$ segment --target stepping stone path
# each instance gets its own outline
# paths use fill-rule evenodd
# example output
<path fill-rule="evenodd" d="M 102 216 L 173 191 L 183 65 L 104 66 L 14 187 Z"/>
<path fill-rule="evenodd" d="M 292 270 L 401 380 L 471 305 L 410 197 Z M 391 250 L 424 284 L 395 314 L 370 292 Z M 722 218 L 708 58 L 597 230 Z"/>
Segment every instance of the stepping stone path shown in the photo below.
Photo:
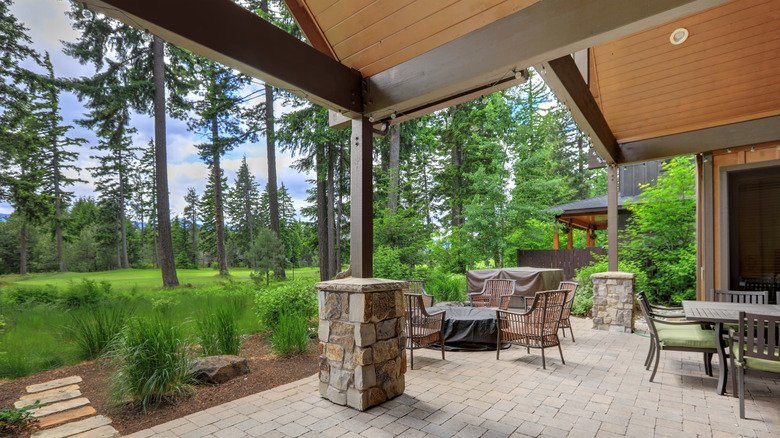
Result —
<path fill-rule="evenodd" d="M 18 409 L 32 404 L 38 401 L 44 405 L 31 411 L 33 417 L 39 420 L 38 425 L 43 429 L 33 434 L 30 438 L 111 438 L 120 436 L 117 430 L 110 426 L 111 420 L 104 416 L 97 414 L 87 398 L 82 396 L 78 383 L 82 381 L 81 376 L 72 376 L 26 387 L 27 394 L 14 403 L 14 407 Z"/>

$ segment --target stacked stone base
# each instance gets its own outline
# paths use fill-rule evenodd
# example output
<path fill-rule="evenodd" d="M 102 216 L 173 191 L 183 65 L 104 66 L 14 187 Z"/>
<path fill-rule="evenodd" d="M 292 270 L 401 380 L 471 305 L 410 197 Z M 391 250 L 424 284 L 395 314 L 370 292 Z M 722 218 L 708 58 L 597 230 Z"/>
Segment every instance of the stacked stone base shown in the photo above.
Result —
<path fill-rule="evenodd" d="M 621 272 L 605 272 L 591 275 L 593 282 L 593 328 L 601 330 L 623 333 L 631 333 L 634 329 L 634 280 L 637 274 Z"/>
<path fill-rule="evenodd" d="M 365 410 L 403 393 L 405 389 L 404 375 L 406 368 L 403 290 L 408 283 L 374 278 L 367 279 L 352 278 L 317 283 L 315 287 L 319 290 L 320 394 L 335 403 L 352 407 L 359 410 Z"/>

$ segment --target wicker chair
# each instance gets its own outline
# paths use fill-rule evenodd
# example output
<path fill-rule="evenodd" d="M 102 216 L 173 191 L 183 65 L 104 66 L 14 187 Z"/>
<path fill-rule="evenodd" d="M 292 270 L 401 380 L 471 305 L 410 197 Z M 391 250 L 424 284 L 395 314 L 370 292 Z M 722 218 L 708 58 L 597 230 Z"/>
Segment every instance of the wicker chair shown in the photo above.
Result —
<path fill-rule="evenodd" d="M 414 363 L 413 354 L 413 350 L 426 347 L 438 343 L 441 345 L 442 361 L 445 357 L 443 330 L 443 323 L 445 315 L 445 311 L 435 312 L 430 314 L 426 311 L 422 295 L 420 294 L 409 294 L 405 294 L 406 303 L 405 312 L 405 316 L 407 327 L 407 347 L 410 352 L 410 366 L 412 370 Z"/>
<path fill-rule="evenodd" d="M 652 383 L 657 372 L 661 350 L 677 351 L 700 352 L 704 353 L 704 365 L 707 375 L 712 376 L 711 356 L 717 352 L 715 335 L 712 330 L 703 329 L 700 322 L 688 321 L 670 321 L 653 316 L 648 305 L 648 301 L 643 291 L 638 293 L 640 308 L 650 330 L 652 347 L 655 354 L 655 364 L 650 379 Z"/>
<path fill-rule="evenodd" d="M 564 305 L 559 328 L 562 332 L 565 338 L 565 328 L 569 328 L 573 342 L 575 342 L 570 320 L 571 311 L 576 292 L 579 287 L 578 283 L 571 281 L 563 281 L 559 283 L 559 290 L 565 290 L 569 291 L 566 298 Z"/>
<path fill-rule="evenodd" d="M 713 290 L 713 300 L 719 302 L 747 303 L 754 304 L 766 304 L 768 301 L 769 292 L 765 290 L 761 291 L 744 291 L 722 290 Z"/>
<path fill-rule="evenodd" d="M 745 419 L 744 389 L 745 385 L 744 378 L 745 374 L 750 374 L 774 378 L 780 377 L 780 317 L 740 312 L 738 329 L 730 328 L 729 333 L 729 339 L 731 347 L 730 359 L 732 371 L 732 378 L 736 378 L 737 383 L 740 409 L 740 418 Z"/>
<path fill-rule="evenodd" d="M 432 307 L 434 303 L 434 296 L 426 293 L 425 287 L 424 280 L 407 280 L 410 286 L 408 293 L 415 294 L 421 294 L 425 307 Z"/>
<path fill-rule="evenodd" d="M 557 346 L 561 357 L 562 364 L 565 364 L 558 334 L 558 329 L 567 293 L 565 289 L 537 293 L 529 310 L 522 313 L 501 310 L 497 310 L 498 329 L 497 350 L 497 361 L 500 357 L 501 343 L 508 343 L 526 347 L 530 354 L 530 348 L 537 348 L 541 349 L 543 369 L 546 369 L 546 361 L 543 349 Z"/>
<path fill-rule="evenodd" d="M 486 281 L 481 292 L 469 294 L 469 297 L 472 307 L 491 307 L 496 308 L 500 307 L 502 298 L 504 296 L 511 296 L 515 289 L 516 280 L 494 279 L 486 280 Z"/>

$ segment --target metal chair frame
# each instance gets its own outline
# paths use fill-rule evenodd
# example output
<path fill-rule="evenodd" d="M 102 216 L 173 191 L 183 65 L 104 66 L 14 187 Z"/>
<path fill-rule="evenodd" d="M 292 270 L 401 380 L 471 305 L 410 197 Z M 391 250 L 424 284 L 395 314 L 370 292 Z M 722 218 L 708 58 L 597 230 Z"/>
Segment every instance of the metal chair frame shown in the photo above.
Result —
<path fill-rule="evenodd" d="M 422 297 L 425 307 L 432 307 L 434 303 L 434 296 L 427 293 L 425 289 L 425 284 L 424 280 L 406 280 L 410 286 L 409 291 L 406 293 L 418 294 L 422 295 Z"/>
<path fill-rule="evenodd" d="M 732 327 L 729 331 L 729 341 L 732 349 L 739 349 L 741 358 L 750 358 L 761 359 L 780 363 L 780 316 L 774 316 L 740 312 L 738 334 Z M 745 385 L 744 379 L 746 374 L 774 378 L 778 378 L 780 373 L 752 369 L 744 367 L 742 361 L 736 363 L 735 354 L 730 354 L 731 376 L 737 380 L 740 414 L 740 418 L 745 419 L 744 391 Z"/>
<path fill-rule="evenodd" d="M 502 304 L 502 297 L 506 296 L 510 296 L 514 293 L 516 282 L 515 280 L 499 279 L 491 279 L 485 281 L 482 291 L 478 293 L 472 293 L 468 295 L 472 306 L 475 307 L 488 307 L 499 308 Z"/>
<path fill-rule="evenodd" d="M 413 353 L 414 349 L 424 348 L 434 344 L 439 343 L 441 347 L 442 360 L 445 359 L 444 341 L 443 332 L 443 323 L 446 311 L 442 311 L 431 313 L 427 313 L 424 303 L 423 298 L 421 294 L 411 294 L 404 294 L 406 302 L 405 312 L 405 316 L 407 328 L 407 347 L 410 352 L 410 366 L 413 370 L 414 360 Z"/>
<path fill-rule="evenodd" d="M 768 303 L 769 292 L 767 290 L 757 291 L 746 291 L 724 290 L 713 290 L 713 301 L 720 302 L 745 303 L 758 304 L 764 304 Z"/>

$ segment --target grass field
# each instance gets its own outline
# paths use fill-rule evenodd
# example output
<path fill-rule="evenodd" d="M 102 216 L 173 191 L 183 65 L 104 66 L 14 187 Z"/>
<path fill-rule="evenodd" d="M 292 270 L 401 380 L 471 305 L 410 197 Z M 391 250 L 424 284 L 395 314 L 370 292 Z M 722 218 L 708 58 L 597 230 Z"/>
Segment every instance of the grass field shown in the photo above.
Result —
<path fill-rule="evenodd" d="M 17 275 L 10 275 L 0 276 L 0 288 L 8 286 L 38 286 L 51 285 L 59 287 L 66 286 L 72 282 L 79 282 L 84 279 L 100 282 L 105 281 L 110 283 L 113 289 L 119 290 L 132 288 L 145 289 L 159 288 L 162 286 L 161 273 L 160 269 L 122 269 L 122 270 L 82 273 L 76 272 L 31 274 L 23 276 Z M 190 284 L 196 287 L 201 287 L 218 284 L 223 281 L 216 270 L 203 268 L 205 269 L 176 269 L 180 285 Z M 250 281 L 250 268 L 231 268 L 229 272 L 232 279 L 238 281 Z M 319 268 L 299 268 L 294 271 L 296 278 L 313 278 L 319 275 Z M 286 272 L 287 278 L 292 279 L 293 271 L 289 270 Z"/>

